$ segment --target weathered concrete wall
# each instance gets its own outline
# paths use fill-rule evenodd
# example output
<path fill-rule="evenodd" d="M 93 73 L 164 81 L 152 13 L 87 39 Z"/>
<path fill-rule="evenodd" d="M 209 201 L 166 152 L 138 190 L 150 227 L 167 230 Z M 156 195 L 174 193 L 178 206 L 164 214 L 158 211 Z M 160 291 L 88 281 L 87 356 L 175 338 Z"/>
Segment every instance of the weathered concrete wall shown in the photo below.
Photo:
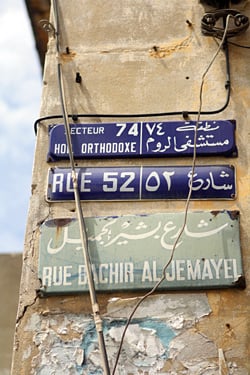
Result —
<path fill-rule="evenodd" d="M 142 113 L 184 111 L 197 111 L 199 107 L 199 92 L 202 76 L 217 48 L 217 44 L 212 38 L 202 36 L 200 29 L 200 22 L 205 10 L 196 0 L 183 2 L 158 0 L 158 1 L 133 0 L 111 1 L 78 1 L 60 0 L 59 7 L 61 32 L 60 38 L 65 85 L 68 113 Z M 247 287 L 243 290 L 236 289 L 196 292 L 162 292 L 149 298 L 139 309 L 125 338 L 124 349 L 119 364 L 118 374 L 218 374 L 247 375 L 250 369 L 249 356 L 249 269 L 250 261 L 248 253 L 249 239 L 249 180 L 250 176 L 249 149 L 250 134 L 248 124 L 250 89 L 249 50 L 230 46 L 230 57 L 232 80 L 232 93 L 229 106 L 221 113 L 209 117 L 209 119 L 237 119 L 236 141 L 239 152 L 238 158 L 226 159 L 222 163 L 235 165 L 237 169 L 237 199 L 227 201 L 193 201 L 190 205 L 190 210 L 239 210 L 241 214 L 241 246 Z M 45 220 L 55 218 L 75 217 L 75 206 L 73 202 L 49 203 L 45 200 L 46 182 L 49 165 L 46 161 L 48 149 L 48 127 L 51 121 L 45 121 L 39 124 L 32 182 L 32 193 L 26 234 L 20 297 L 17 321 L 12 374 L 101 374 L 96 337 L 94 332 L 88 295 L 40 297 L 36 293 L 40 286 L 38 278 L 38 263 L 40 226 Z M 127 317 L 138 298 L 137 292 L 98 294 L 104 321 L 108 353 L 112 370 L 121 330 Z M 86 217 L 184 211 L 185 201 L 167 201 L 123 202 L 86 202 L 81 205 Z M 50 36 L 45 67 L 41 112 L 42 116 L 61 113 L 56 72 L 57 62 L 55 39 Z M 224 54 L 220 53 L 208 74 L 204 85 L 203 110 L 219 109 L 224 105 L 226 98 L 225 84 L 226 80 Z M 97 166 L 156 165 L 169 164 L 169 159 L 157 159 L 99 160 L 77 162 L 81 166 Z M 221 164 L 222 158 L 197 158 L 200 164 Z M 173 159 L 170 165 L 190 165 L 190 158 Z M 241 44 L 248 44 L 250 29 L 236 40 Z M 242 12 L 250 17 L 250 5 L 247 1 Z M 86 122 L 104 122 L 103 118 L 85 118 Z M 182 116 L 166 117 L 164 121 L 183 120 Z M 74 82 L 78 71 L 82 77 L 82 84 Z M 56 165 L 69 166 L 68 162 L 61 162 Z M 185 20 L 192 22 L 191 28 Z M 220 356 L 223 351 L 225 360 Z"/>

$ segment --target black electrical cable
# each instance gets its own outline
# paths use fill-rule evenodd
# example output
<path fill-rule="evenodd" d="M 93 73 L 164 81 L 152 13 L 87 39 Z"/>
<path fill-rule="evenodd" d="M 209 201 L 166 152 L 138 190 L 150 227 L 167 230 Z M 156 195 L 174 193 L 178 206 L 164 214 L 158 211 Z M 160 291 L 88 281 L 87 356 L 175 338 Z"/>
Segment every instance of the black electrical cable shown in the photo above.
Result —
<path fill-rule="evenodd" d="M 92 114 L 68 114 L 68 117 L 75 121 L 79 118 L 141 118 L 175 116 L 182 115 L 186 120 L 189 115 L 198 115 L 198 111 L 174 111 L 172 112 L 158 112 L 152 113 L 118 114 L 106 114 L 100 113 Z M 230 65 L 228 49 L 228 43 L 226 39 L 223 46 L 225 51 L 226 71 L 226 77 L 225 88 L 227 91 L 227 95 L 225 103 L 223 106 L 217 109 L 208 111 L 202 111 L 199 115 L 214 115 L 223 112 L 227 107 L 229 103 L 230 99 L 231 90 L 230 71 Z M 50 120 L 61 119 L 64 117 L 61 115 L 49 115 L 47 116 L 41 117 L 36 120 L 34 124 L 34 128 L 35 136 L 37 133 L 37 127 L 40 122 Z"/>
<path fill-rule="evenodd" d="M 237 43 L 230 41 L 228 41 L 228 43 L 234 46 L 245 49 L 250 49 L 250 46 L 245 45 L 241 45 Z"/>

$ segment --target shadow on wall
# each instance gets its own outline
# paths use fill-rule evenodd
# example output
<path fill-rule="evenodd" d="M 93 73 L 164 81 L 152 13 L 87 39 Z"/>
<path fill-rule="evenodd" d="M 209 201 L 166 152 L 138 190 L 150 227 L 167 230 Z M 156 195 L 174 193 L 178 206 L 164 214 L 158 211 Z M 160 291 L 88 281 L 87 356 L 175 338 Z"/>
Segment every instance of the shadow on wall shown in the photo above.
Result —
<path fill-rule="evenodd" d="M 10 375 L 12 354 L 15 323 L 19 296 L 19 288 L 22 263 L 22 254 L 19 253 L 15 254 L 0 254 L 0 293 L 2 302 L 0 309 L 0 375 Z"/>

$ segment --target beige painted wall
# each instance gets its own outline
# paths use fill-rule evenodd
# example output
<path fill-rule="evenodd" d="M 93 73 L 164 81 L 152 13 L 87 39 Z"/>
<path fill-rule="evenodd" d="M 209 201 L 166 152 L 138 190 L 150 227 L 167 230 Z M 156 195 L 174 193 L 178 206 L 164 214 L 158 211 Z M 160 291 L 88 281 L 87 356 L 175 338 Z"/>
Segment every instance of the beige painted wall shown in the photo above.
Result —
<path fill-rule="evenodd" d="M 0 311 L 0 333 L 1 331 L 0 340 L 0 375 L 6 375 L 10 374 L 13 343 L 17 310 L 18 304 L 19 290 L 22 261 L 22 254 L 0 254 L 0 292 L 2 300 Z"/>
<path fill-rule="evenodd" d="M 197 111 L 199 107 L 199 92 L 202 75 L 213 57 L 218 45 L 212 38 L 202 36 L 200 29 L 200 21 L 205 9 L 195 0 L 181 2 L 175 1 L 123 0 L 118 2 L 110 1 L 76 1 L 62 0 L 58 2 L 61 25 L 62 58 L 68 113 L 123 113 L 162 112 L 184 110 Z M 223 160 L 225 164 L 234 164 L 237 170 L 237 199 L 232 201 L 199 201 L 191 203 L 190 210 L 239 210 L 241 214 L 241 245 L 247 286 L 245 290 L 225 290 L 178 293 L 161 293 L 149 299 L 143 311 L 139 313 L 140 319 L 147 320 L 147 315 L 163 320 L 177 336 L 171 339 L 168 346 L 168 359 L 158 358 L 156 353 L 146 369 L 139 363 L 125 361 L 120 365 L 125 367 L 124 373 L 136 374 L 141 370 L 145 373 L 178 374 L 217 374 L 224 366 L 219 359 L 219 348 L 223 351 L 229 374 L 245 375 L 250 371 L 249 354 L 249 204 L 249 117 L 250 87 L 249 50 L 230 46 L 230 57 L 232 80 L 232 92 L 229 106 L 220 114 L 209 116 L 209 119 L 237 119 L 236 139 L 240 157 Z M 84 338 L 89 327 L 91 310 L 88 296 L 58 296 L 40 299 L 35 292 L 40 286 L 37 275 L 40 233 L 39 228 L 46 218 L 75 217 L 75 203 L 69 202 L 47 204 L 45 200 L 46 182 L 49 165 L 46 161 L 48 146 L 48 126 L 51 121 L 40 122 L 38 130 L 32 185 L 32 194 L 25 241 L 25 249 L 14 354 L 12 375 L 65 373 L 72 374 L 89 373 L 94 374 L 99 364 L 98 356 L 91 352 L 92 367 L 89 371 L 80 369 L 84 356 Z M 185 204 L 181 201 L 148 202 L 91 202 L 82 204 L 85 216 L 100 216 L 183 211 Z M 50 37 L 46 59 L 41 107 L 41 116 L 61 113 L 56 73 L 57 59 L 54 37 Z M 225 57 L 220 53 L 207 77 L 204 87 L 203 108 L 207 110 L 220 108 L 224 105 L 226 97 Z M 133 304 L 137 293 L 112 293 L 99 295 L 101 311 L 107 318 L 116 321 L 125 318 Z M 91 160 L 92 166 L 135 165 L 162 165 L 162 159 L 144 160 Z M 112 331 L 114 335 L 110 335 L 108 345 L 113 365 L 117 332 Z M 171 159 L 171 165 L 190 164 L 190 158 Z M 237 39 L 239 44 L 249 44 L 249 30 Z M 241 10 L 250 17 L 250 5 L 248 1 Z M 80 72 L 83 80 L 80 85 L 75 83 L 76 72 Z M 211 164 L 211 158 L 197 159 L 200 164 Z M 183 120 L 182 116 L 169 117 L 163 120 Z M 221 158 L 214 158 L 212 164 L 221 164 Z M 89 165 L 90 161 L 82 161 L 77 164 L 83 166 Z M 145 358 L 149 361 L 150 353 L 144 352 Z M 188 18 L 192 23 L 192 28 L 185 22 Z M 95 122 L 105 121 L 96 117 Z M 139 354 L 136 350 L 130 356 Z M 70 54 L 65 53 L 68 46 Z M 154 336 L 156 346 L 158 338 Z M 112 297 L 121 298 L 115 301 Z"/>

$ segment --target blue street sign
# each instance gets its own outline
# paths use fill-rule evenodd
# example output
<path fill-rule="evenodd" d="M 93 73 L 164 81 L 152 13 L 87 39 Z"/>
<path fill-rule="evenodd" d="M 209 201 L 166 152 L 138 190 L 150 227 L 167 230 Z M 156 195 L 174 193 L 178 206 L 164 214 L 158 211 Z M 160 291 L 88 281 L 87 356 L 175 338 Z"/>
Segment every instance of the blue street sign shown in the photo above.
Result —
<path fill-rule="evenodd" d="M 123 157 L 139 157 L 192 156 L 194 149 L 194 138 L 196 121 L 178 121 L 174 122 L 144 122 L 120 123 L 71 124 L 71 138 L 74 157 L 80 159 L 90 158 Z M 210 155 L 214 155 L 237 156 L 237 149 L 235 143 L 235 121 L 222 120 L 224 121 L 202 121 L 198 123 L 197 132 L 196 147 L 197 155 L 203 156 Z M 48 161 L 54 161 L 68 158 L 68 151 L 64 127 L 64 125 L 59 124 L 51 127 L 49 133 L 49 144 Z"/>
<path fill-rule="evenodd" d="M 137 167 L 89 167 L 76 169 L 80 196 L 81 200 L 100 200 L 104 201 L 109 200 L 149 200 L 186 199 L 190 188 L 192 170 L 191 166 L 139 166 Z M 193 178 L 191 199 L 234 199 L 236 194 L 235 179 L 235 171 L 233 166 L 229 165 L 209 165 L 205 166 L 196 166 Z M 47 196 L 48 201 L 55 201 L 74 200 L 74 192 L 71 177 L 71 170 L 68 168 L 56 168 L 49 169 Z"/>

